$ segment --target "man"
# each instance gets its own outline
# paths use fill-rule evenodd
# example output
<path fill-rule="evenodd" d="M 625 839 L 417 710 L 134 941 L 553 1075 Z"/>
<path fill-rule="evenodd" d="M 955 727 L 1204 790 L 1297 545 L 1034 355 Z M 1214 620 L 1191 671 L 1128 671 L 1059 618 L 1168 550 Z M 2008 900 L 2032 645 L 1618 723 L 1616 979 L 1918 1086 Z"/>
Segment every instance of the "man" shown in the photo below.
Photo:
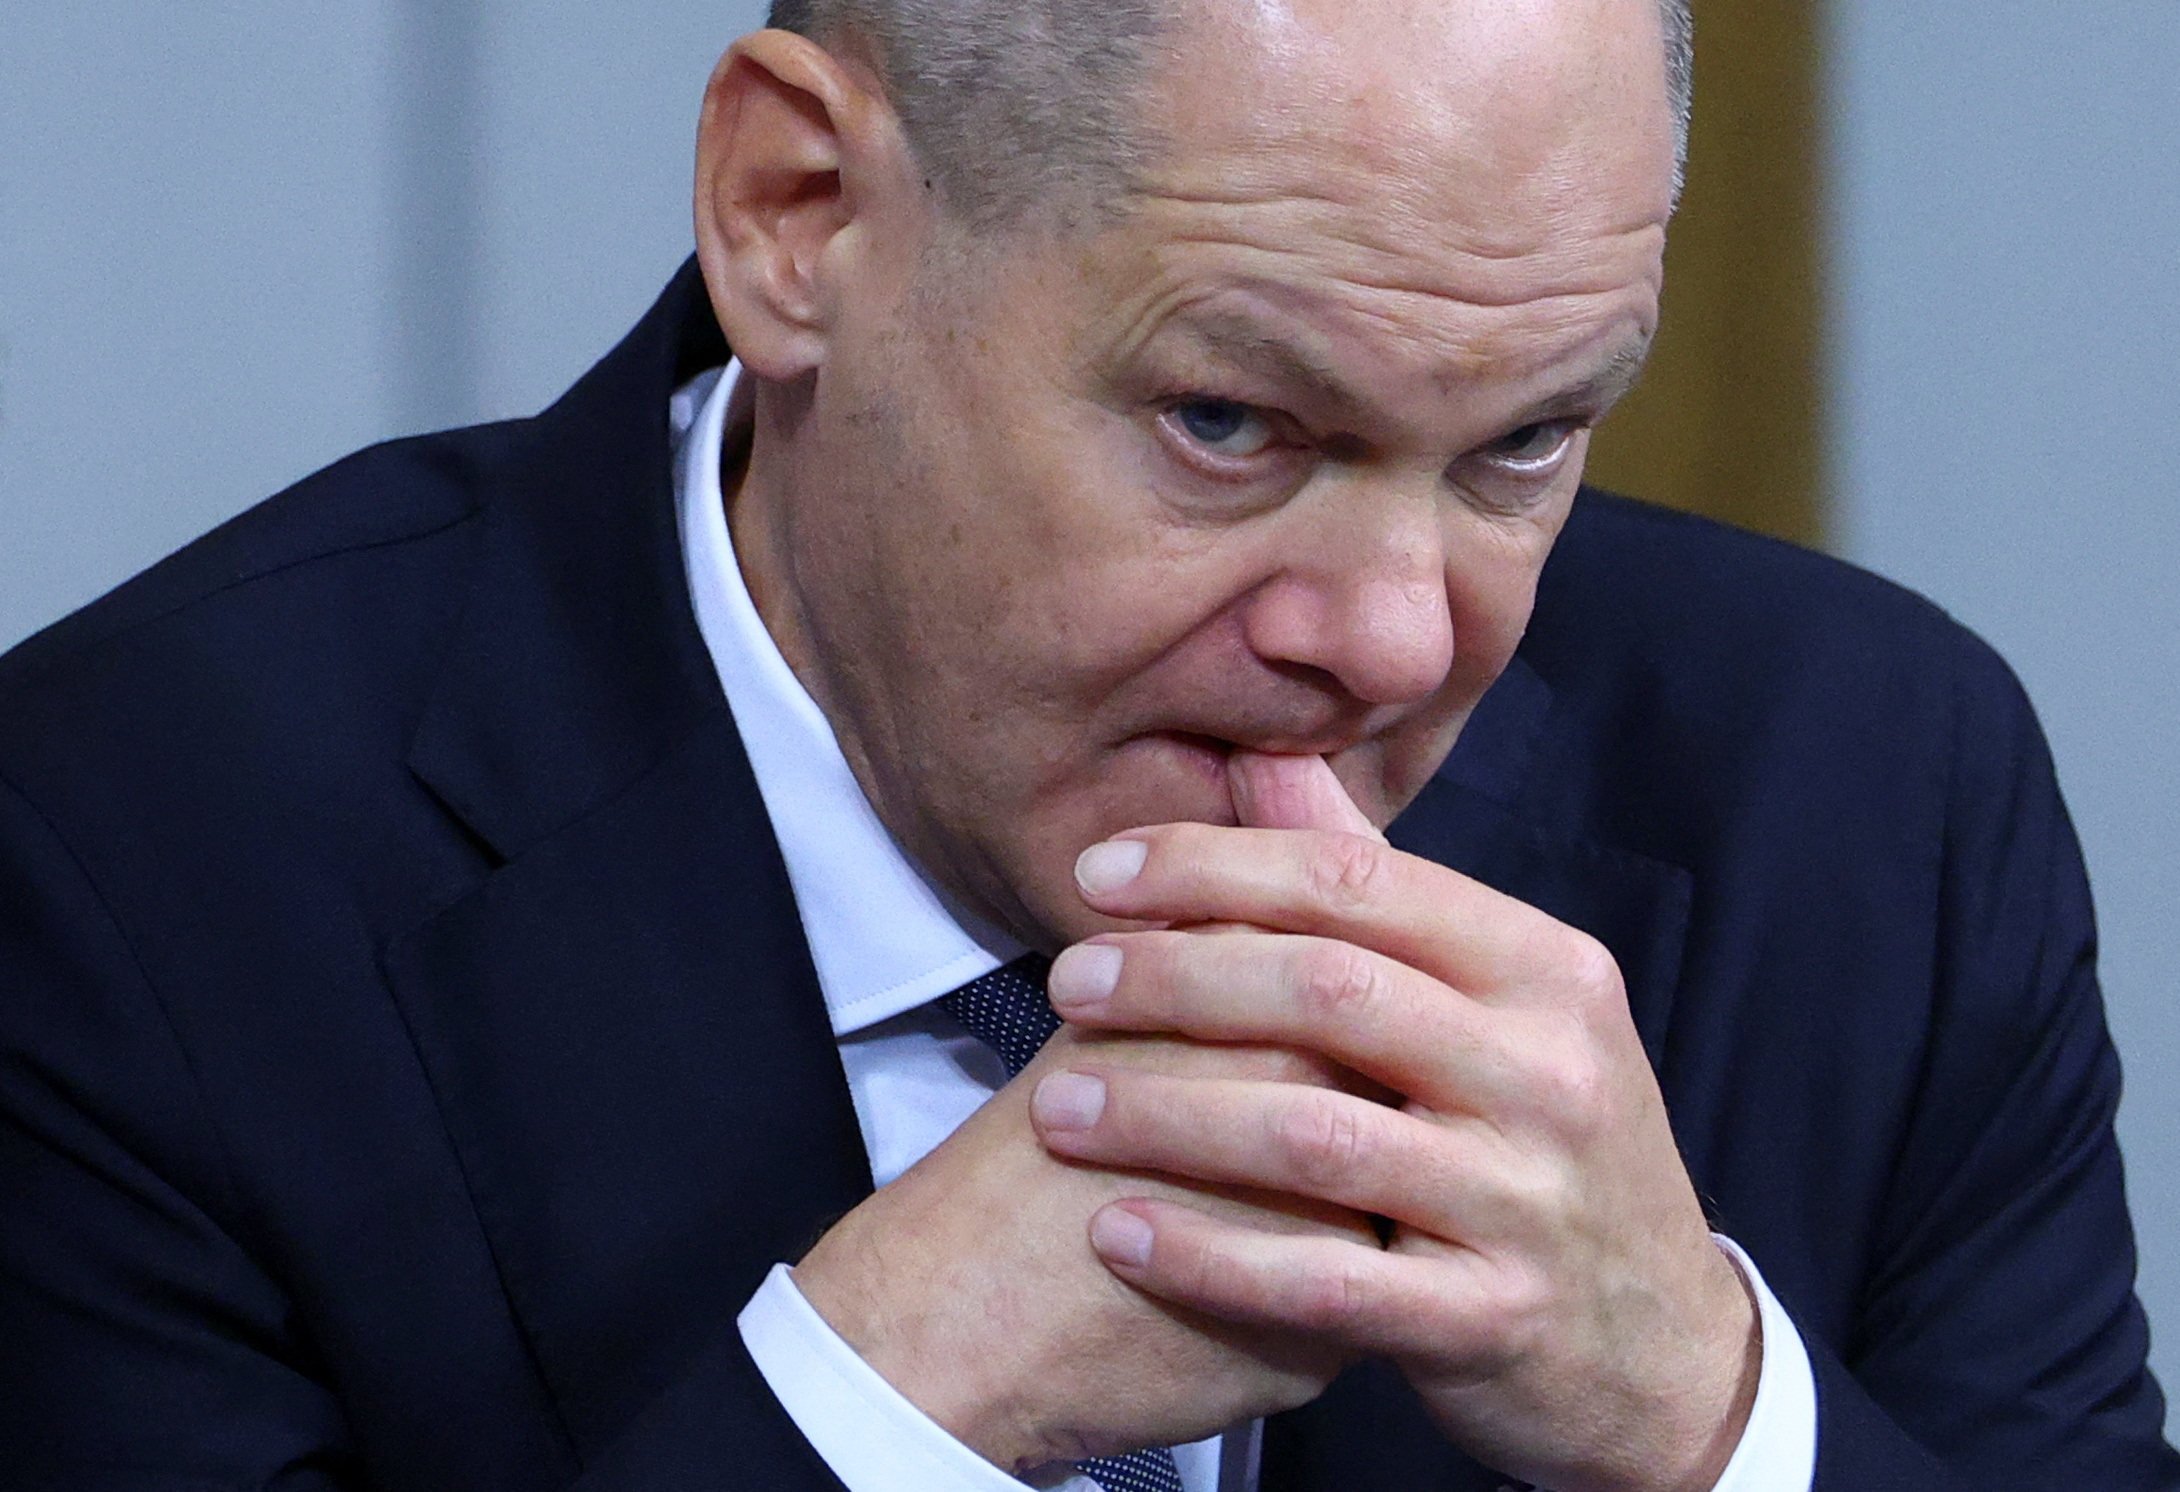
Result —
<path fill-rule="evenodd" d="M 2081 872 L 2032 721 L 2000 664 L 1922 605 L 1831 564 L 1576 492 L 1587 434 L 1633 378 L 1653 330 L 1685 108 L 1684 12 L 1639 0 L 1444 6 L 865 3 L 792 7 L 721 62 L 699 132 L 697 259 L 623 348 L 538 421 L 386 447 L 316 477 L 17 652 L 0 675 L 1 1176 L 0 1428 L 24 1486 L 868 1487 L 1377 1487 L 2180 1486 L 2144 1357 Z M 1028 952 L 1070 1026 L 1033 1055 L 1045 1016 Z"/>

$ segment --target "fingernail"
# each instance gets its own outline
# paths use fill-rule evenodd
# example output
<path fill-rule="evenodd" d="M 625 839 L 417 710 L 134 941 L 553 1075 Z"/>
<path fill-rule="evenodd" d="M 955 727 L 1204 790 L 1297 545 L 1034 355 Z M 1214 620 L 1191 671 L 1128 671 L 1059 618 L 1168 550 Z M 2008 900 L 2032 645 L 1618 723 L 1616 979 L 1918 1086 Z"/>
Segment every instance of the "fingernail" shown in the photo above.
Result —
<path fill-rule="evenodd" d="M 1121 947 L 1105 944 L 1084 944 L 1070 947 L 1059 955 L 1051 968 L 1048 981 L 1048 994 L 1055 1009 L 1062 1011 L 1087 1009 L 1107 1001 L 1116 988 L 1124 957 Z"/>
<path fill-rule="evenodd" d="M 1136 878 L 1147 860 L 1148 846 L 1140 841 L 1107 841 L 1090 847 L 1080 854 L 1076 867 L 1076 877 L 1081 888 L 1089 894 L 1107 893 L 1121 888 Z"/>
<path fill-rule="evenodd" d="M 1062 1072 L 1044 1078 L 1033 1093 L 1032 1108 L 1037 1121 L 1050 1131 L 1085 1131 L 1096 1124 L 1106 1104 L 1107 1086 L 1103 1080 L 1089 1075 Z"/>
<path fill-rule="evenodd" d="M 1097 1213 L 1091 1221 L 1090 1236 L 1094 1248 L 1107 1260 L 1133 1267 L 1144 1267 L 1150 1262 L 1154 1233 L 1151 1225 L 1135 1214 L 1117 1206 L 1109 1206 Z"/>

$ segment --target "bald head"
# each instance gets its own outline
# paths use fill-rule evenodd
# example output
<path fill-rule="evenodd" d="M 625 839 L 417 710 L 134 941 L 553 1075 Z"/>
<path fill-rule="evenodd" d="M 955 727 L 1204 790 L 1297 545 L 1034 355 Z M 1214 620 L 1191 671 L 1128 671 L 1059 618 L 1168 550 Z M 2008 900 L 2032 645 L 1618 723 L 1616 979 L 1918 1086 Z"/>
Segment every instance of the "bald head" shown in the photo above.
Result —
<path fill-rule="evenodd" d="M 922 166 L 958 217 L 978 229 L 1002 226 L 1045 204 L 1070 217 L 1109 210 L 1124 201 L 1155 141 L 1149 137 L 1142 96 L 1163 43 L 1182 27 L 1189 4 L 1218 6 L 1223 0 L 840 0 L 772 0 L 769 24 L 858 55 L 878 72 Z M 1675 123 L 1677 161 L 1684 161 L 1692 102 L 1693 64 L 1690 0 L 1659 0 L 1667 84 Z"/>

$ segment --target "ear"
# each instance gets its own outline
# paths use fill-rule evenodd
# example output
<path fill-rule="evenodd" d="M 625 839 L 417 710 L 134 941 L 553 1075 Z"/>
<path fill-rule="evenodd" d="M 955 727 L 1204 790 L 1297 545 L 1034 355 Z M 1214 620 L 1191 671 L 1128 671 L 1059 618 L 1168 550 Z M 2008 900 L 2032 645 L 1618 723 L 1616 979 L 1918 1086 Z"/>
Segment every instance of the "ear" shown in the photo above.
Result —
<path fill-rule="evenodd" d="M 707 87 L 698 138 L 695 220 L 698 256 L 713 308 L 731 348 L 753 374 L 775 381 L 791 380 L 820 366 L 842 297 L 868 271 L 873 222 L 893 216 L 919 180 L 904 136 L 875 79 L 797 34 L 768 30 L 740 39 L 722 58 Z"/>

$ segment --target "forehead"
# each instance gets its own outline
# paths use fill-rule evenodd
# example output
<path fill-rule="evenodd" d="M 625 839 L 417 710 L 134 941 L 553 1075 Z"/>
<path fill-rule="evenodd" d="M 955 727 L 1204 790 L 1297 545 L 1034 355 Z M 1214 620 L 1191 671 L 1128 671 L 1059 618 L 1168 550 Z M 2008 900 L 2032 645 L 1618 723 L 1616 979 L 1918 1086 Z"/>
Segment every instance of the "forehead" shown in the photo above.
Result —
<path fill-rule="evenodd" d="M 1620 329 L 1640 339 L 1654 322 L 1665 223 L 1671 210 L 1672 129 L 1656 0 L 1450 0 L 1402 4 L 1344 0 L 1194 0 L 1147 92 L 1148 122 L 1159 145 L 1144 169 L 1132 236 L 1140 254 L 1105 261 L 1116 316 L 1145 333 L 1174 314 L 1211 303 L 1223 319 L 1250 306 L 1341 340 L 1336 323 L 1376 330 L 1374 355 L 1456 365 L 1533 356 L 1549 360 Z"/>
<path fill-rule="evenodd" d="M 1482 249 L 1518 252 L 1534 234 L 1520 220 L 1540 210 L 1574 211 L 1599 168 L 1666 175 L 1659 195 L 1669 199 L 1672 133 L 1659 0 L 1183 0 L 1182 19 L 1154 69 L 1146 100 L 1155 134 L 1168 144 L 1152 180 L 1241 170 L 1264 186 L 1309 178 L 1331 166 L 1340 179 L 1315 182 L 1334 195 L 1398 183 L 1404 207 L 1440 215 L 1457 201 L 1487 210 L 1464 214 Z M 1472 200 L 1475 186 L 1494 188 L 1486 204 Z"/>

